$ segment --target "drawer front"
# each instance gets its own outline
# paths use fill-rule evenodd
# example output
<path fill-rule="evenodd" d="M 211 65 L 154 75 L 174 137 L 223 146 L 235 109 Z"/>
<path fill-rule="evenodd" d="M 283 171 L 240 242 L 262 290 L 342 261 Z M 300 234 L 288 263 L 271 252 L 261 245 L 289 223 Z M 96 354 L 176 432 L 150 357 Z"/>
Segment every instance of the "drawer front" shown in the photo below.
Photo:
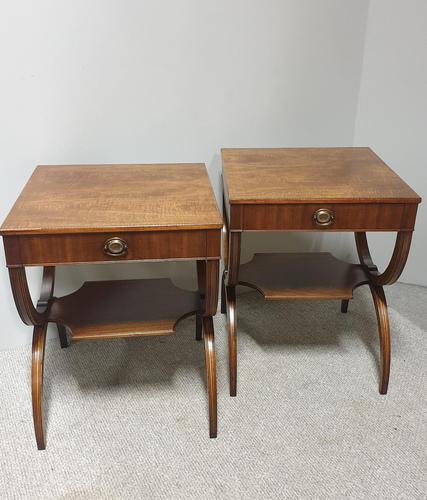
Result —
<path fill-rule="evenodd" d="M 170 231 L 156 231 L 117 233 L 70 234 L 56 235 L 28 235 L 4 237 L 7 266 L 30 265 L 54 265 L 78 263 L 176 259 L 220 258 L 220 248 L 221 230 Z"/>
<path fill-rule="evenodd" d="M 242 230 L 285 230 L 296 231 L 300 230 L 309 231 L 389 231 L 410 230 L 414 228 L 417 206 L 416 204 L 293 204 L 260 205 L 244 205 L 243 211 Z"/>

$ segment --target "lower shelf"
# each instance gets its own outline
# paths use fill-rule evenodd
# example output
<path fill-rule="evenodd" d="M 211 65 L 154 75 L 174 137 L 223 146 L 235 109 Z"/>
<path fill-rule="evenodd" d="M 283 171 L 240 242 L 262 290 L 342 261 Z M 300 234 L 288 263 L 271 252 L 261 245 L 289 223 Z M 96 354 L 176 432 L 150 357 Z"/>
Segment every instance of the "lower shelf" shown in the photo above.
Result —
<path fill-rule="evenodd" d="M 267 254 L 255 254 L 251 261 L 239 267 L 239 284 L 256 289 L 268 300 L 295 299 L 349 299 L 353 297 L 353 290 L 359 286 L 369 282 L 368 276 L 364 269 L 361 265 L 348 263 L 338 260 L 329 253 L 271 253 Z"/>
<path fill-rule="evenodd" d="M 74 341 L 86 339 L 110 339 L 146 335 L 171 335 L 177 322 L 181 319 L 197 312 L 201 308 L 199 293 L 185 290 L 175 287 L 169 279 L 142 279 L 140 280 L 128 280 L 85 282 L 81 288 L 72 294 L 59 298 L 54 299 L 50 309 L 49 321 L 66 327 Z"/>

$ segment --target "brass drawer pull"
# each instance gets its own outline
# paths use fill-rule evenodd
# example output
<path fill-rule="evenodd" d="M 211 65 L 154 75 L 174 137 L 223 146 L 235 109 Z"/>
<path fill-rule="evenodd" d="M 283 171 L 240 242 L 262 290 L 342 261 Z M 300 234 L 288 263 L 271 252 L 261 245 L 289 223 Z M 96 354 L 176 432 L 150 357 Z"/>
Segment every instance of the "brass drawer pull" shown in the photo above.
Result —
<path fill-rule="evenodd" d="M 334 216 L 333 212 L 329 209 L 323 208 L 316 210 L 313 215 L 313 219 L 316 224 L 320 226 L 328 226 L 332 224 L 334 220 Z"/>
<path fill-rule="evenodd" d="M 121 256 L 127 253 L 128 247 L 127 243 L 119 237 L 114 237 L 109 239 L 105 242 L 103 247 L 104 251 L 107 255 L 116 257 Z"/>

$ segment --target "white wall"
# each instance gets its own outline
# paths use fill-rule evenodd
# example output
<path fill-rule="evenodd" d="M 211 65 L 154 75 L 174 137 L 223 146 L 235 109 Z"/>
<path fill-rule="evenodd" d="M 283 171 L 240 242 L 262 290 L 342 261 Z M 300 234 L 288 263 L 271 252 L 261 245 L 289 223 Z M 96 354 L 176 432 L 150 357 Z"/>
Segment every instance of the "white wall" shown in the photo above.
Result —
<path fill-rule="evenodd" d="M 425 201 L 419 208 L 410 256 L 401 281 L 427 285 L 427 265 L 425 256 L 427 245 L 427 214 L 425 206 L 427 199 L 427 4 L 424 0 L 409 0 L 404 2 L 397 0 L 372 0 L 370 4 L 358 110 L 356 122 L 355 145 L 369 145 L 402 177 L 410 184 Z M 372 240 L 377 262 L 385 265 L 391 244 L 389 235 L 376 235 Z"/>
<path fill-rule="evenodd" d="M 351 145 L 353 141 L 368 1 L 314 0 L 227 1 L 173 0 L 37 0 L 1 0 L 0 5 L 0 219 L 4 217 L 36 164 L 63 163 L 202 161 L 207 163 L 216 192 L 219 197 L 220 147 L 247 146 L 312 146 Z M 75 288 L 86 278 L 171 273 L 180 281 L 195 270 L 191 263 L 157 266 L 137 265 L 60 268 L 59 292 Z M 21 324 L 13 305 L 6 270 L 2 264 L 0 274 L 0 348 L 30 341 L 30 329 Z M 322 237 L 282 236 L 263 239 L 248 237 L 249 251 L 262 244 L 264 248 L 275 249 L 286 237 L 290 248 L 317 248 L 322 245 Z M 333 248 L 337 253 L 350 254 L 352 250 L 337 236 Z M 36 290 L 38 273 L 31 273 L 31 286 Z"/>

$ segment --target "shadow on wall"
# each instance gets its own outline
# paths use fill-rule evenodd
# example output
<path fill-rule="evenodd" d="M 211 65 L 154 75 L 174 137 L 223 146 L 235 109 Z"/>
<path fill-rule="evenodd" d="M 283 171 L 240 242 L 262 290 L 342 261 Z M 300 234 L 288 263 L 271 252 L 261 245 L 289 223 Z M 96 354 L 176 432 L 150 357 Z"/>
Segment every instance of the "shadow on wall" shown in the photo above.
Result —
<path fill-rule="evenodd" d="M 141 263 L 135 262 L 129 263 L 123 262 L 122 265 L 110 264 L 84 265 L 61 266 L 57 268 L 57 275 L 55 291 L 55 295 L 59 296 L 70 293 L 80 288 L 85 281 L 115 280 L 124 279 L 157 278 L 165 278 L 170 277 L 177 286 L 190 289 L 196 289 L 196 266 L 194 262 L 155 262 Z"/>

